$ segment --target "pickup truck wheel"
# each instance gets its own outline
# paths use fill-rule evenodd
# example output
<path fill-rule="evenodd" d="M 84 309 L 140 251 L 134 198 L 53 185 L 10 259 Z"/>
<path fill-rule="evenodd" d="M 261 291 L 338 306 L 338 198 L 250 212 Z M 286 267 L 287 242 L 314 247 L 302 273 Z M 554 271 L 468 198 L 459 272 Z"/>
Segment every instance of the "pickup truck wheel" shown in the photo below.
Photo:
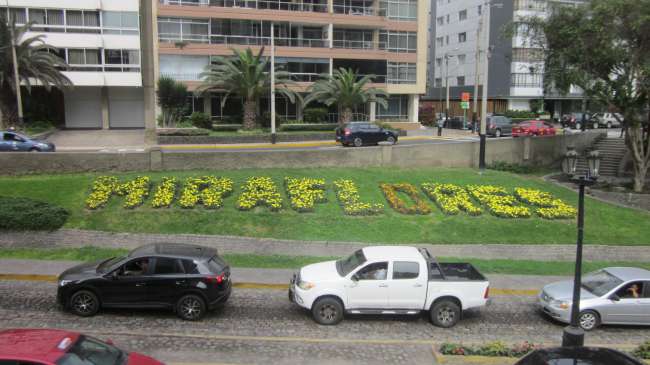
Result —
<path fill-rule="evenodd" d="M 452 327 L 459 321 L 461 313 L 460 307 L 454 302 L 450 300 L 442 300 L 434 305 L 431 309 L 430 313 L 430 317 L 433 324 L 439 327 L 448 328 Z"/>
<path fill-rule="evenodd" d="M 312 308 L 312 314 L 315 321 L 320 324 L 325 325 L 334 325 L 340 322 L 343 318 L 343 307 L 339 300 L 332 298 L 323 298 L 316 301 Z"/>

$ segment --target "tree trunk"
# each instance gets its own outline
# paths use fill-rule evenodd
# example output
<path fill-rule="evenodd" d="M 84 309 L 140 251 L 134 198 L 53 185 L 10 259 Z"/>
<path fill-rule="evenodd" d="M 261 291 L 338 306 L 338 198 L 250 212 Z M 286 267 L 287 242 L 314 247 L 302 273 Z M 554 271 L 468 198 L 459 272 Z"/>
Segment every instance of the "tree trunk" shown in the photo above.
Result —
<path fill-rule="evenodd" d="M 644 136 L 642 125 L 635 125 L 637 126 L 627 128 L 626 143 L 628 148 L 631 152 L 634 169 L 634 191 L 637 193 L 642 193 L 645 184 L 648 168 L 650 164 L 650 146 L 648 142 L 648 136 Z"/>
<path fill-rule="evenodd" d="M 2 120 L 0 122 L 0 126 L 2 126 L 2 129 L 6 129 L 12 126 L 16 126 L 17 120 L 17 110 L 16 101 L 14 93 L 4 88 L 0 93 L 0 111 Z"/>
<path fill-rule="evenodd" d="M 256 102 L 252 100 L 246 100 L 244 103 L 243 127 L 243 129 L 248 130 L 255 129 L 256 125 L 256 111 L 257 109 Z"/>
<path fill-rule="evenodd" d="M 343 108 L 342 112 L 339 115 L 338 121 L 340 126 L 342 127 L 344 124 L 350 122 L 352 118 L 352 110 L 349 108 Z"/>

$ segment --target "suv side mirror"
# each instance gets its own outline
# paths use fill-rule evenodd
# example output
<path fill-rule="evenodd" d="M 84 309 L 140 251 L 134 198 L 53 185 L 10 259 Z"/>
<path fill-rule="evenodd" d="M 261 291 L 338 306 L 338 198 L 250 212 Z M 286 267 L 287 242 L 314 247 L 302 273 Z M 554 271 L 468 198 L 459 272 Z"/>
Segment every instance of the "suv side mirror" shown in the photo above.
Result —
<path fill-rule="evenodd" d="M 113 280 L 117 280 L 119 277 L 119 272 L 118 274 L 119 269 L 114 271 L 110 274 L 110 278 Z"/>
<path fill-rule="evenodd" d="M 359 276 L 356 274 L 355 274 L 351 276 L 351 280 L 355 282 L 359 281 Z"/>
<path fill-rule="evenodd" d="M 620 301 L 621 298 L 616 294 L 612 294 L 609 299 L 616 302 Z"/>

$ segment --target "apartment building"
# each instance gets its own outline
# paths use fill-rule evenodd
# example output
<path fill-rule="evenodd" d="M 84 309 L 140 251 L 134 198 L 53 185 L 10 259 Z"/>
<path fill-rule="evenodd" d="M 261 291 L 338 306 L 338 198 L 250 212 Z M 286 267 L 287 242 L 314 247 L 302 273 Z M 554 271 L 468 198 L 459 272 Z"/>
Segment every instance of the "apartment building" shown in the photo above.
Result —
<path fill-rule="evenodd" d="M 270 56 L 271 37 L 274 37 L 276 64 L 292 74 L 296 90 L 304 92 L 324 73 L 340 67 L 353 68 L 360 74 L 376 74 L 373 86 L 385 89 L 390 96 L 387 109 L 371 103 L 355 111 L 371 119 L 393 119 L 418 121 L 419 95 L 425 92 L 426 78 L 428 1 L 418 0 L 163 0 L 157 2 L 157 26 L 153 33 L 157 40 L 157 74 L 177 79 L 187 84 L 192 91 L 201 83 L 199 75 L 211 61 L 211 57 L 232 55 L 232 48 L 260 50 L 264 46 L 265 55 Z M 194 97 L 193 109 L 210 114 L 215 121 L 241 114 L 241 102 L 233 98 L 223 106 L 220 93 L 200 97 Z M 292 104 L 278 95 L 276 102 L 276 112 L 282 119 L 302 119 L 305 106 Z M 269 110 L 269 99 L 260 102 L 261 111 Z"/>
<path fill-rule="evenodd" d="M 492 2 L 489 25 L 491 53 L 489 61 L 489 81 L 488 85 L 489 110 L 500 112 L 507 110 L 531 110 L 531 101 L 544 100 L 545 110 L 550 110 L 556 115 L 580 109 L 583 95 L 580 89 L 572 89 L 568 95 L 562 95 L 551 90 L 543 90 L 543 55 L 536 42 L 531 41 L 525 30 L 525 25 L 522 21 L 531 16 L 546 17 L 550 12 L 565 6 L 574 6 L 583 2 L 582 0 L 500 0 Z M 485 0 L 434 0 L 430 15 L 431 17 L 427 90 L 426 100 L 440 101 L 446 99 L 446 88 L 449 84 L 450 99 L 454 101 L 451 108 L 455 114 L 460 113 L 459 100 L 463 92 L 474 94 L 474 86 L 477 82 L 480 87 L 483 83 L 482 67 L 484 44 L 483 35 L 478 32 L 483 17 L 483 13 L 490 2 Z M 505 36 L 504 28 L 513 23 L 515 31 L 512 36 Z M 480 64 L 478 78 L 476 64 L 477 60 Z M 476 49 L 479 41 L 480 50 Z M 477 50 L 481 56 L 477 58 Z M 481 91 L 479 87 L 479 99 Z"/>
<path fill-rule="evenodd" d="M 66 128 L 106 129 L 111 128 L 144 128 L 144 112 L 140 58 L 139 0 L 5 0 L 3 9 L 19 26 L 33 21 L 33 31 L 28 33 L 26 38 L 40 33 L 45 35 L 44 41 L 58 50 L 60 56 L 70 65 L 64 73 L 72 82 L 74 87 L 63 92 L 63 98 Z"/>

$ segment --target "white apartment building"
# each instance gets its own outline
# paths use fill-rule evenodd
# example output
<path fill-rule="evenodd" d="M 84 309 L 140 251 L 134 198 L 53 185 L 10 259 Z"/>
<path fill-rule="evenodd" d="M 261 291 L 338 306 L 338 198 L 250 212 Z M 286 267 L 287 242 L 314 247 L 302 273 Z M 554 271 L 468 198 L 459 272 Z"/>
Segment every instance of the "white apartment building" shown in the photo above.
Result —
<path fill-rule="evenodd" d="M 37 34 L 44 34 L 46 43 L 58 49 L 59 54 L 69 65 L 69 69 L 64 72 L 75 86 L 69 90 L 64 90 L 65 127 L 85 129 L 130 128 L 144 128 L 144 109 L 141 68 L 139 0 L 6 0 L 3 7 L 19 25 L 30 21 L 34 23 L 33 32 L 27 33 L 27 37 Z"/>

